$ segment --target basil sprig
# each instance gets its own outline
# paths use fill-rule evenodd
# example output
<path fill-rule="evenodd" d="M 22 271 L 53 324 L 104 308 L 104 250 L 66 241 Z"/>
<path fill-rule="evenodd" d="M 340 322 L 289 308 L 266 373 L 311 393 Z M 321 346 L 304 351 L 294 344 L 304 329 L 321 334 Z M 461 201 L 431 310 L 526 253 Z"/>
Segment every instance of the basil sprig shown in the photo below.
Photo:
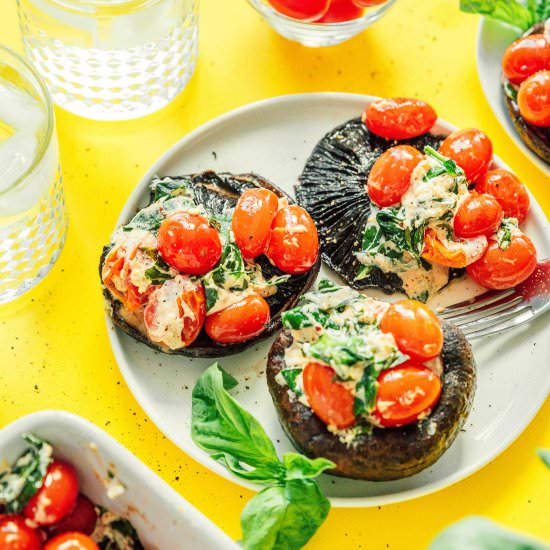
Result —
<path fill-rule="evenodd" d="M 537 452 L 539 456 L 544 463 L 549 469 L 550 467 L 550 449 L 538 449 Z"/>
<path fill-rule="evenodd" d="M 330 504 L 314 479 L 324 471 L 335 466 L 332 462 L 323 458 L 311 459 L 296 453 L 284 453 L 282 462 L 277 455 L 273 444 L 261 425 L 250 413 L 241 407 L 227 391 L 238 385 L 235 379 L 215 363 L 204 372 L 197 382 L 192 392 L 192 420 L 191 433 L 193 441 L 237 476 L 267 486 L 247 503 L 241 515 L 244 550 L 297 550 L 307 543 L 328 515 Z"/>

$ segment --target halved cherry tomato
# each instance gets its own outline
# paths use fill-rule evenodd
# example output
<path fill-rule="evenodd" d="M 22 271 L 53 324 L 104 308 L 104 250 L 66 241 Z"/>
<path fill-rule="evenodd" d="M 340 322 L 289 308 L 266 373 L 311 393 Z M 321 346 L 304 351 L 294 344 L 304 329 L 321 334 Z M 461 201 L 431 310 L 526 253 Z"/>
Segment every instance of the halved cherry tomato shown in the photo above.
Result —
<path fill-rule="evenodd" d="M 46 543 L 43 550 L 99 550 L 98 546 L 91 538 L 84 534 L 76 532 L 69 532 L 57 536 Z"/>
<path fill-rule="evenodd" d="M 351 391 L 335 379 L 335 372 L 331 367 L 313 362 L 307 364 L 303 371 L 303 382 L 304 392 L 313 411 L 325 424 L 334 426 L 338 429 L 343 429 L 349 427 L 355 423 L 354 404 L 354 397 Z"/>
<path fill-rule="evenodd" d="M 466 178 L 471 182 L 475 182 L 486 173 L 492 160 L 492 154 L 493 150 L 491 141 L 486 134 L 477 129 L 470 128 L 456 131 L 449 135 L 442 143 L 439 150 L 443 155 L 453 160 L 464 170 Z"/>
<path fill-rule="evenodd" d="M 430 131 L 437 118 L 437 114 L 431 105 L 418 99 L 410 98 L 384 98 L 373 102 L 367 107 L 362 116 L 363 121 L 371 132 L 386 139 L 399 140 L 416 137 Z"/>
<path fill-rule="evenodd" d="M 330 0 L 268 0 L 272 7 L 279 12 L 289 17 L 305 21 L 315 21 L 324 15 L 329 8 Z"/>
<path fill-rule="evenodd" d="M 429 228 L 426 230 L 424 240 L 424 247 L 421 254 L 422 258 L 431 263 L 453 268 L 462 268 L 478 260 L 484 253 L 487 247 L 488 242 L 485 236 L 480 236 L 468 239 L 464 239 L 457 241 L 449 241 L 443 242 L 438 236 L 436 232 Z"/>
<path fill-rule="evenodd" d="M 353 0 L 353 1 L 357 6 L 365 8 L 376 6 L 387 2 L 389 0 Z"/>
<path fill-rule="evenodd" d="M 23 511 L 23 515 L 28 519 L 41 526 L 47 526 L 52 525 L 60 521 L 72 511 L 75 505 L 79 489 L 79 485 L 76 472 L 70 464 L 59 461 L 54 461 L 48 467 L 45 478 L 40 488 L 29 500 Z"/>
<path fill-rule="evenodd" d="M 0 517 L 0 549 L 5 550 L 40 550 L 42 547 L 42 537 L 38 531 L 27 525 L 24 518 L 18 515 L 4 515 Z"/>
<path fill-rule="evenodd" d="M 217 230 L 211 226 L 206 218 L 199 214 L 184 212 L 175 212 L 166 218 L 160 226 L 158 233 L 158 249 L 160 254 L 167 263 L 179 271 L 190 275 L 204 275 L 218 263 L 222 250 L 221 240 Z"/>
<path fill-rule="evenodd" d="M 470 238 L 477 237 L 481 235 L 488 237 L 495 233 L 500 227 L 503 217 L 503 209 L 495 198 L 488 194 L 480 194 L 472 191 L 461 203 L 454 217 L 454 231 L 456 236 L 460 238 Z"/>
<path fill-rule="evenodd" d="M 294 274 L 304 273 L 314 265 L 318 256 L 318 236 L 316 227 L 310 216 L 302 207 L 295 205 L 289 205 L 279 210 L 273 221 L 269 245 L 266 254 L 271 263 L 285 273 Z"/>
<path fill-rule="evenodd" d="M 259 188 L 257 189 L 248 189 L 243 192 L 237 203 L 232 220 L 232 228 L 236 243 L 245 259 L 253 259 L 265 253 L 268 245 L 272 223 L 278 209 L 278 195 L 267 189 Z"/>
<path fill-rule="evenodd" d="M 227 307 L 220 311 L 207 316 L 205 326 L 206 332 L 211 339 L 222 344 L 232 344 L 246 341 L 262 333 L 270 319 L 270 310 L 269 306 L 263 297 L 255 294 L 246 297 L 242 300 Z"/>
<path fill-rule="evenodd" d="M 467 272 L 470 277 L 479 284 L 487 288 L 499 290 L 511 288 L 526 280 L 533 272 L 537 265 L 537 254 L 534 244 L 525 234 L 512 236 L 510 245 L 504 249 L 500 248 L 496 240 L 491 241 L 485 254 L 481 259 L 467 267 Z"/>
<path fill-rule="evenodd" d="M 53 526 L 49 531 L 51 535 L 55 536 L 63 533 L 76 531 L 87 535 L 91 535 L 95 528 L 97 521 L 97 515 L 94 504 L 84 495 L 79 494 L 74 508 L 71 513 Z"/>
<path fill-rule="evenodd" d="M 421 415 L 430 411 L 438 401 L 441 394 L 442 385 L 439 377 L 434 374 L 432 370 L 420 364 L 416 364 L 412 361 L 408 361 L 400 365 L 383 371 L 378 377 L 378 388 L 376 400 L 376 407 L 372 415 L 383 427 L 394 427 L 406 425 L 417 421 Z"/>
<path fill-rule="evenodd" d="M 519 84 L 529 76 L 541 70 L 550 69 L 550 42 L 546 40 L 544 34 L 534 34 L 519 39 L 512 43 L 507 49 L 503 57 L 502 64 L 504 74 L 509 81 L 515 84 Z"/>
<path fill-rule="evenodd" d="M 363 13 L 363 9 L 350 0 L 331 0 L 328 11 L 319 19 L 314 22 L 319 23 L 330 23 L 347 21 L 361 17 Z"/>
<path fill-rule="evenodd" d="M 423 361 L 435 358 L 440 354 L 443 344 L 443 334 L 439 320 L 433 312 L 425 305 L 415 300 L 401 300 L 390 305 L 382 317 L 380 323 L 380 327 L 383 332 L 390 333 L 394 336 L 398 347 L 403 353 L 409 355 L 412 359 Z"/>
<path fill-rule="evenodd" d="M 202 283 L 193 281 L 188 277 L 184 276 L 178 276 L 174 279 L 166 281 L 152 293 L 144 311 L 144 321 L 149 338 L 154 342 L 158 342 L 172 349 L 189 346 L 200 334 L 206 315 L 206 301 L 204 289 Z M 183 326 L 181 334 L 172 334 L 171 328 L 175 318 L 183 319 Z"/>
<path fill-rule="evenodd" d="M 526 188 L 514 174 L 504 169 L 495 169 L 486 173 L 479 181 L 476 185 L 476 190 L 481 193 L 486 193 L 494 196 L 503 209 L 504 217 L 512 217 L 517 219 L 519 224 L 524 222 L 528 213 L 530 205 L 530 200 Z"/>
<path fill-rule="evenodd" d="M 532 75 L 522 82 L 518 93 L 517 100 L 521 116 L 530 124 L 541 127 L 550 127 L 550 70 L 544 70 Z"/>
<path fill-rule="evenodd" d="M 406 145 L 399 145 L 391 148 L 385 151 L 375 162 L 368 176 L 367 189 L 370 199 L 379 206 L 383 207 L 393 205 L 399 203 L 403 195 L 410 186 L 412 173 L 418 164 L 424 157 L 416 148 Z"/>

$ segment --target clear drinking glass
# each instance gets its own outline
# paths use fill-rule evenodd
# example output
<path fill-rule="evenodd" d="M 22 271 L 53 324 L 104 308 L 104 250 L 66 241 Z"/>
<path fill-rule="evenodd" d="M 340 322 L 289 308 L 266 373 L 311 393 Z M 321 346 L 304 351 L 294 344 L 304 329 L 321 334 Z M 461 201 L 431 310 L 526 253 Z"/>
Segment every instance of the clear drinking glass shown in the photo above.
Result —
<path fill-rule="evenodd" d="M 64 243 L 67 224 L 66 220 L 53 107 L 48 91 L 35 70 L 17 54 L 0 45 L 0 303 L 8 302 L 36 285 L 49 271 L 57 259 Z"/>
<path fill-rule="evenodd" d="M 107 120 L 131 119 L 156 111 L 172 100 L 185 86 L 193 74 L 197 58 L 198 34 L 198 0 L 17 0 L 19 18 L 26 54 L 46 81 L 55 103 L 67 110 L 88 118 Z"/>

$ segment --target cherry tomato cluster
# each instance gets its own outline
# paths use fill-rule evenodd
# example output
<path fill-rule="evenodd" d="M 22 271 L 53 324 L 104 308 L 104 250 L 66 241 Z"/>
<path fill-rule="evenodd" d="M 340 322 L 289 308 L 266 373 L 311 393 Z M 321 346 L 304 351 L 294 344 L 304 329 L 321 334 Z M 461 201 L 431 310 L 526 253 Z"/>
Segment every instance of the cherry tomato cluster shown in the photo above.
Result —
<path fill-rule="evenodd" d="M 404 300 L 392 304 L 383 315 L 380 321 L 380 327 L 383 332 L 393 334 L 399 349 L 411 358 L 399 365 L 381 372 L 377 379 L 378 386 L 375 410 L 370 414 L 375 424 L 386 428 L 406 425 L 415 422 L 433 408 L 439 399 L 442 387 L 440 377 L 422 363 L 440 356 L 443 344 L 443 334 L 439 321 L 433 312 L 425 305 L 413 300 Z M 354 396 L 352 391 L 336 380 L 334 370 L 329 366 L 314 362 L 309 362 L 303 370 L 303 387 L 309 403 L 316 415 L 327 424 L 342 430 L 351 426 L 357 421 L 354 411 Z"/>
<path fill-rule="evenodd" d="M 93 502 L 79 492 L 79 484 L 75 470 L 70 464 L 54 460 L 49 466 L 41 486 L 28 502 L 21 514 L 10 514 L 0 515 L 0 549 L 8 550 L 99 550 L 98 546 L 90 537 L 96 527 L 97 515 Z"/>
<path fill-rule="evenodd" d="M 519 87 L 517 97 L 517 101 L 521 116 L 530 124 L 541 127 L 550 127 L 550 40 L 543 34 L 533 34 L 519 39 L 510 45 L 506 51 L 502 61 L 503 75 L 514 85 Z"/>
<path fill-rule="evenodd" d="M 342 22 L 362 17 L 364 8 L 373 7 L 384 3 L 388 0 L 268 0 L 271 6 L 280 13 L 289 17 L 306 22 L 325 23 L 331 23 Z"/>
<path fill-rule="evenodd" d="M 462 168 L 467 179 L 474 188 L 460 204 L 453 219 L 453 227 L 457 245 L 451 248 L 430 229 L 426 231 L 422 257 L 429 262 L 455 268 L 467 268 L 469 275 L 482 286 L 495 289 L 511 288 L 524 280 L 533 272 L 536 265 L 536 250 L 529 238 L 523 234 L 511 236 L 511 245 L 504 249 L 498 246 L 495 236 L 504 218 L 516 218 L 519 224 L 524 222 L 529 210 L 529 196 L 525 187 L 515 175 L 503 169 L 490 169 L 493 157 L 492 144 L 488 136 L 478 129 L 470 128 L 453 132 L 442 143 L 439 149 L 441 154 L 453 160 Z M 390 140 L 410 139 L 428 132 L 435 123 L 437 116 L 433 108 L 423 101 L 405 98 L 375 100 L 365 110 L 362 118 L 369 131 Z M 398 205 L 410 185 L 414 170 L 425 157 L 419 150 L 407 145 L 397 145 L 385 151 L 372 166 L 367 182 L 367 191 L 372 201 L 380 207 Z"/>

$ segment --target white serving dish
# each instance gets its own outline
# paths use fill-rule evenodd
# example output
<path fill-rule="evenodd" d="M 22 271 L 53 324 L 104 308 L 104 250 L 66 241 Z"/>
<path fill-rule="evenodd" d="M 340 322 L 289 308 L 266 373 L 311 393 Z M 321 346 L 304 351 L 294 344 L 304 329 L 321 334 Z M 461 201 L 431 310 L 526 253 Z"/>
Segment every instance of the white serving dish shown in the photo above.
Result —
<path fill-rule="evenodd" d="M 32 433 L 46 440 L 53 445 L 55 457 L 70 462 L 77 470 L 82 492 L 93 501 L 130 520 L 136 529 L 147 550 L 198 550 L 239 549 L 239 545 L 230 538 L 140 461 L 129 451 L 102 430 L 82 418 L 66 412 L 53 410 L 34 413 L 16 420 L 0 431 L 0 460 L 12 463 L 28 446 L 20 436 L 24 433 Z M 113 470 L 127 489 L 122 495 L 113 500 L 108 499 L 103 481 L 106 477 L 107 469 Z"/>

